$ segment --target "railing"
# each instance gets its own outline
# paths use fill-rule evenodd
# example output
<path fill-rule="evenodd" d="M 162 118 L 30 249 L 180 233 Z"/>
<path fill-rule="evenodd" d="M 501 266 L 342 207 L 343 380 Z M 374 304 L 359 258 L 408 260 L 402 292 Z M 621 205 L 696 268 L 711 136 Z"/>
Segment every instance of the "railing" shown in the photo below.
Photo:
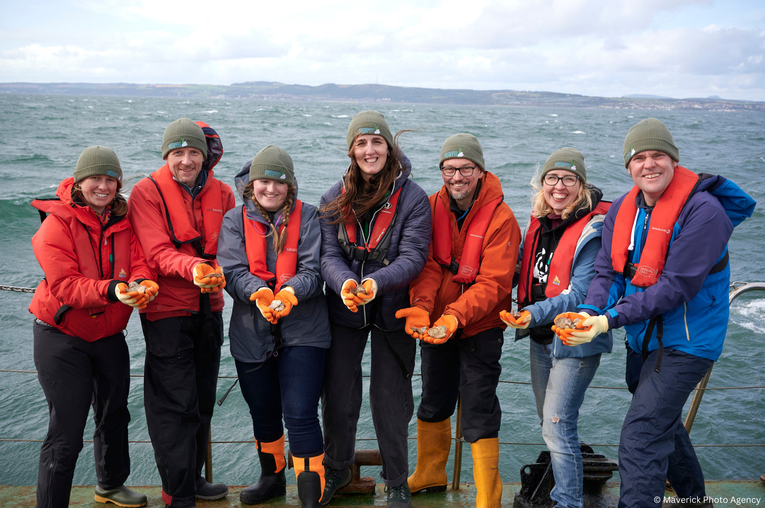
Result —
<path fill-rule="evenodd" d="M 690 432 L 699 409 L 705 391 L 723 390 L 761 389 L 765 386 L 751 386 L 708 388 L 707 385 L 711 375 L 712 367 L 697 385 L 684 423 L 686 430 Z M 460 430 L 461 416 L 461 400 L 458 399 L 456 418 L 454 465 L 452 488 L 458 491 L 461 475 L 463 437 Z M 729 294 L 729 304 L 732 304 L 735 299 L 745 293 L 755 290 L 765 290 L 765 283 L 759 282 L 731 282 Z M 242 443 L 251 444 L 252 440 L 240 441 L 212 441 L 209 435 L 207 459 L 205 466 L 205 476 L 209 483 L 213 481 L 212 472 L 212 444 L 231 444 Z M 715 445 L 692 445 L 696 447 L 765 447 L 765 444 L 749 444 Z M 29 293 L 34 293 L 34 288 L 28 288 L 0 285 L 0 290 Z M 501 445 L 530 446 L 546 446 L 545 443 L 500 442 Z M 0 442 L 42 442 L 42 439 L 4 439 L 0 438 Z M 601 386 L 590 386 L 588 389 L 627 390 L 627 387 Z M 0 372 L 11 373 L 38 374 L 34 371 L 1 369 Z M 374 465 L 367 454 L 362 454 L 363 460 L 356 466 L 365 465 Z M 531 385 L 531 382 L 509 381 L 500 380 L 499 383 L 523 385 Z M 590 446 L 603 447 L 615 447 L 619 444 L 596 443 Z M 150 443 L 150 440 L 131 440 L 130 443 Z M 219 376 L 219 379 L 236 379 L 237 376 Z M 357 439 L 357 441 L 375 441 L 374 437 L 365 439 Z M 131 374 L 131 377 L 143 377 L 143 375 Z M 358 475 L 358 466 L 354 472 Z M 416 440 L 415 436 L 407 439 Z M 93 440 L 84 440 L 85 443 Z"/>

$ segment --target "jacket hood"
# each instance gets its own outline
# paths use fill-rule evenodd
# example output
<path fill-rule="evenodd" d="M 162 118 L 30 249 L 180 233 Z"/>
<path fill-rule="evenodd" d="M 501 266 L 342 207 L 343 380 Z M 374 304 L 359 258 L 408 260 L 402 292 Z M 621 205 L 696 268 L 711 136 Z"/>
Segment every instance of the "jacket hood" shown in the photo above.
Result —
<path fill-rule="evenodd" d="M 265 224 L 269 223 L 263 218 L 259 210 L 252 201 L 248 199 L 244 199 L 243 193 L 245 188 L 249 182 L 249 173 L 252 161 L 250 159 L 235 176 L 235 187 L 243 203 L 247 210 L 247 214 L 248 218 Z M 297 177 L 293 177 L 293 185 L 295 188 L 295 197 L 297 200 L 298 194 L 298 181 Z M 278 226 L 281 220 L 281 214 L 275 218 L 275 226 Z M 293 211 L 295 205 L 293 202 Z"/>

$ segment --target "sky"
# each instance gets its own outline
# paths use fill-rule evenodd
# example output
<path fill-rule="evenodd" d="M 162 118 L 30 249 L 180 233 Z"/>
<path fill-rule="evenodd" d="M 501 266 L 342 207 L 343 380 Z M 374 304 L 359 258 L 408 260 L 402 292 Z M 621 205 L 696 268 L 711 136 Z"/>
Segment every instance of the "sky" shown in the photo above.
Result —
<path fill-rule="evenodd" d="M 456 89 L 544 91 L 611 97 L 644 94 L 681 98 L 718 96 L 727 99 L 765 101 L 765 0 L 512 0 L 389 0 L 373 2 L 338 0 L 173 0 L 0 0 L 0 82 L 58 82 L 228 85 L 248 81 L 273 81 L 302 85 L 376 83 L 399 86 Z"/>

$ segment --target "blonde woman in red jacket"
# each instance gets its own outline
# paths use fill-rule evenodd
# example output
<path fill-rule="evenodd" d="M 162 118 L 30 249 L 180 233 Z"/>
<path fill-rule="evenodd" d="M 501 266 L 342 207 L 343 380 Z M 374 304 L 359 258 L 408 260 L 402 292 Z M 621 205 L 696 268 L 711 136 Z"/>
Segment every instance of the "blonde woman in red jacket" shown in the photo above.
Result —
<path fill-rule="evenodd" d="M 56 193 L 58 199 L 33 201 L 32 205 L 48 214 L 32 241 L 33 251 L 46 276 L 37 288 L 29 310 L 36 316 L 33 327 L 35 363 L 50 413 L 49 429 L 41 449 L 38 474 L 37 507 L 67 507 L 77 457 L 83 445 L 83 432 L 91 404 L 95 415 L 94 451 L 98 481 L 95 491 L 95 501 L 123 506 L 145 506 L 146 496 L 129 490 L 124 485 L 130 472 L 128 449 L 128 428 L 129 355 L 123 332 L 133 308 L 142 308 L 159 292 L 154 273 L 146 264 L 144 253 L 126 217 L 127 203 L 120 194 L 122 171 L 116 154 L 108 147 L 94 146 L 84 150 L 78 160 L 73 176 L 61 182 Z M 129 282 L 136 282 L 142 290 L 128 289 Z"/>

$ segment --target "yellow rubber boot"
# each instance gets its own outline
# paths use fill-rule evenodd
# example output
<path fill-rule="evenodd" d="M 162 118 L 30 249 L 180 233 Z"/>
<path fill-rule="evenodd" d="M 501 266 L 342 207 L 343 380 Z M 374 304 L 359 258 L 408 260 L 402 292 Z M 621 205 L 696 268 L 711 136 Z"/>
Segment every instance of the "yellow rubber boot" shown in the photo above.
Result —
<path fill-rule="evenodd" d="M 297 484 L 298 497 L 302 508 L 321 508 L 320 502 L 324 491 L 325 483 L 325 471 L 323 463 L 324 456 L 323 452 L 321 455 L 312 457 L 300 458 L 293 455 L 293 462 Z"/>
<path fill-rule="evenodd" d="M 414 472 L 408 479 L 409 488 L 412 494 L 428 492 L 441 492 L 446 490 L 447 482 L 446 465 L 451 447 L 451 428 L 450 419 L 435 423 L 427 422 L 417 419 L 417 451 L 416 468 Z"/>
<path fill-rule="evenodd" d="M 501 504 L 502 489 L 502 485 L 498 467 L 498 460 L 499 456 L 498 445 L 498 438 L 493 438 L 489 439 L 483 439 L 471 444 L 471 449 L 473 461 L 473 472 L 476 489 L 476 508 L 500 508 Z"/>

